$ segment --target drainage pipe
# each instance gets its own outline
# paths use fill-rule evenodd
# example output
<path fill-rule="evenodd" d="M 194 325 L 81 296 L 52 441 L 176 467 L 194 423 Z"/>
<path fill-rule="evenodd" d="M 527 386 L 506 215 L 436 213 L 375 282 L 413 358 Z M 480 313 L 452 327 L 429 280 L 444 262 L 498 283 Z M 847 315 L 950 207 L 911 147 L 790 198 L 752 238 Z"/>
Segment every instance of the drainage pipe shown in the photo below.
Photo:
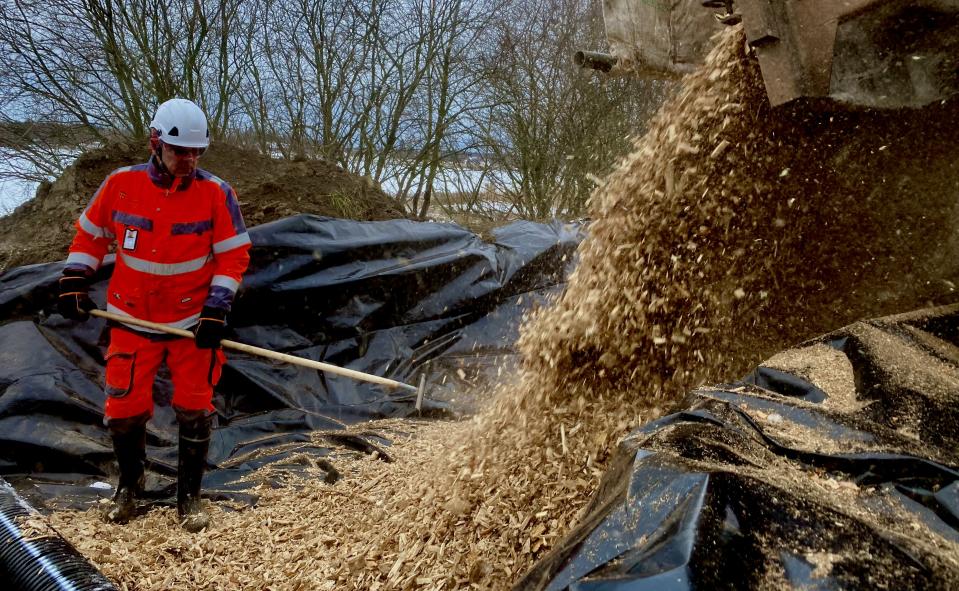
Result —
<path fill-rule="evenodd" d="M 30 538 L 25 537 L 18 522 L 22 518 L 39 517 L 39 513 L 17 494 L 13 487 L 0 477 L 0 579 L 5 581 L 4 589 L 19 589 L 30 591 L 116 591 L 114 585 L 94 567 L 71 545 L 51 528 L 49 536 Z"/>

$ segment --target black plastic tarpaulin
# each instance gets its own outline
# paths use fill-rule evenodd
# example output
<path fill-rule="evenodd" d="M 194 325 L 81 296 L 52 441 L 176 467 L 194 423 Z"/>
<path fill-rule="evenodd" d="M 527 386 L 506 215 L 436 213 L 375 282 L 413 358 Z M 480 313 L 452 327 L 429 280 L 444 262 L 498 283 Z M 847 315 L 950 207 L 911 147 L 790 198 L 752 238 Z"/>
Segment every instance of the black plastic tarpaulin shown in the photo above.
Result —
<path fill-rule="evenodd" d="M 521 589 L 626 591 L 708 589 L 959 589 L 959 305 L 857 323 L 773 358 L 738 383 L 695 390 L 686 402 L 686 409 L 638 428 L 624 440 L 587 512 L 573 531 L 531 570 L 516 587 Z"/>
<path fill-rule="evenodd" d="M 251 262 L 229 318 L 235 340 L 410 383 L 426 374 L 429 394 L 470 360 L 511 355 L 521 316 L 529 305 L 559 288 L 581 236 L 578 225 L 517 222 L 492 231 L 490 242 L 454 224 L 406 221 L 358 222 L 301 215 L 251 228 Z M 61 262 L 17 268 L 0 277 L 0 422 L 0 473 L 36 506 L 57 496 L 58 507 L 112 492 L 103 482 L 113 469 L 112 448 L 102 421 L 104 321 L 95 318 L 76 325 L 53 313 Z M 232 352 L 213 400 L 219 414 L 203 489 L 211 494 L 244 499 L 238 477 L 294 451 L 326 457 L 338 448 L 380 450 L 390 442 L 372 435 L 336 437 L 345 424 L 372 418 L 405 416 L 413 411 L 413 396 L 365 383 Z M 176 425 L 170 405 L 170 376 L 162 370 L 155 385 L 156 412 L 148 427 L 148 493 L 162 499 L 171 493 L 176 469 Z M 101 268 L 91 296 L 102 306 L 111 264 Z M 450 410 L 449 400 L 427 398 L 424 408 L 431 412 Z M 329 445 L 319 445 L 308 433 L 323 430 Z"/>

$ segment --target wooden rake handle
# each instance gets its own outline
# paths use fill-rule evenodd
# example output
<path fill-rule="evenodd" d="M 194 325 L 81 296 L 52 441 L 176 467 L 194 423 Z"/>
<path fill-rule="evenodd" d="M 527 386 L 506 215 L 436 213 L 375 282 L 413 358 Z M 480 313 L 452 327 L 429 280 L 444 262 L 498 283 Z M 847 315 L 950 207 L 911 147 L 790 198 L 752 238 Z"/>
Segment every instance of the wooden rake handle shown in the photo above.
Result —
<path fill-rule="evenodd" d="M 416 393 L 418 397 L 418 404 L 422 397 L 422 391 L 425 385 L 425 380 L 420 380 L 420 388 L 394 380 L 292 355 L 250 345 L 239 342 L 224 339 L 219 342 L 222 347 L 300 366 L 318 370 L 358 380 L 382 385 L 392 388 L 397 388 Z M 89 311 L 91 315 L 121 323 L 150 329 L 168 334 L 189 338 L 194 338 L 194 334 L 188 330 L 170 327 L 165 325 L 116 314 L 97 309 Z"/>

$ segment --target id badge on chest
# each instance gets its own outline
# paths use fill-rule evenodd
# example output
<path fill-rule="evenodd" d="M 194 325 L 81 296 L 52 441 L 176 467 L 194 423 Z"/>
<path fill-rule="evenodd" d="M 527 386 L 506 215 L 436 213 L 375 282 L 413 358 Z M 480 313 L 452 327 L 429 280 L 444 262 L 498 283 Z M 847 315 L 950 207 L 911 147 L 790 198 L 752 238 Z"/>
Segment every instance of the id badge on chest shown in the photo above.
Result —
<path fill-rule="evenodd" d="M 125 228 L 122 246 L 124 250 L 135 250 L 138 236 L 138 229 L 130 227 Z"/>

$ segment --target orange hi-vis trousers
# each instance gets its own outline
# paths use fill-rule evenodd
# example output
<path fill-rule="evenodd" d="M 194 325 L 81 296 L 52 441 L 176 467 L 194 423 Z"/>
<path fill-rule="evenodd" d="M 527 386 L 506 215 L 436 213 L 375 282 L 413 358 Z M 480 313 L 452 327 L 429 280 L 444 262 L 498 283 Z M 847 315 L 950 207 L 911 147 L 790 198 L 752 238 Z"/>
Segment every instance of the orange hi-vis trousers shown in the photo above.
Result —
<path fill-rule="evenodd" d="M 219 380 L 226 357 L 221 349 L 198 349 L 192 338 L 179 338 L 168 340 L 152 340 L 122 328 L 111 328 L 109 345 L 106 358 L 106 391 L 105 418 L 110 419 L 123 419 L 145 414 L 152 416 L 154 406 L 152 390 L 156 374 L 162 362 L 166 361 L 172 375 L 173 389 L 172 406 L 182 410 L 204 410 L 211 414 L 214 410 L 212 403 L 213 388 Z"/>

